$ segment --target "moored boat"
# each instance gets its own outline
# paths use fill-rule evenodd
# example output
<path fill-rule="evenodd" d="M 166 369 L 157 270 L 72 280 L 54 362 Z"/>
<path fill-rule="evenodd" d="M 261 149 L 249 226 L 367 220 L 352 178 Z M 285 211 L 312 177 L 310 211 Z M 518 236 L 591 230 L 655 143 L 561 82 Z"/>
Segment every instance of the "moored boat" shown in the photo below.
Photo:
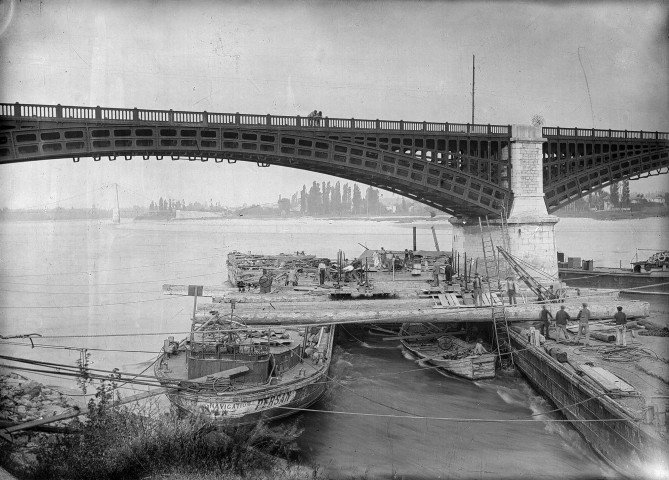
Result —
<path fill-rule="evenodd" d="M 167 340 L 160 358 L 155 367 L 155 375 L 164 386 L 171 389 L 167 395 L 173 405 L 185 414 L 202 415 L 222 425 L 237 425 L 254 423 L 260 420 L 272 420 L 290 415 L 315 403 L 325 393 L 334 334 L 332 326 L 292 328 L 247 327 L 233 314 L 222 316 L 217 314 L 203 323 L 194 320 L 189 337 L 178 343 Z"/>
<path fill-rule="evenodd" d="M 583 261 L 577 257 L 569 257 L 565 262 L 562 253 L 562 258 L 558 258 L 558 268 L 559 278 L 569 286 L 578 287 L 609 288 L 630 291 L 635 291 L 639 293 L 660 292 L 669 293 L 669 250 L 652 254 L 647 260 L 631 262 L 631 268 L 596 267 L 591 259 Z"/>
<path fill-rule="evenodd" d="M 438 367 L 449 373 L 472 380 L 491 378 L 495 376 L 496 355 L 489 353 L 476 353 L 477 342 L 468 342 L 459 338 L 437 325 L 433 324 L 412 324 L 408 323 L 402 325 L 399 338 L 403 347 L 414 356 L 433 366 Z"/>

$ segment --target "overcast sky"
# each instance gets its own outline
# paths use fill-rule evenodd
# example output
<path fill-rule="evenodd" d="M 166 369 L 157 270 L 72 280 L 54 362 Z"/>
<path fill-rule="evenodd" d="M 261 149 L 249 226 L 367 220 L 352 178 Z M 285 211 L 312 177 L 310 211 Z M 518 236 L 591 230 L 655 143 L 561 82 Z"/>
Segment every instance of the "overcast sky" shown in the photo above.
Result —
<path fill-rule="evenodd" d="M 666 2 L 408 2 L 228 1 L 18 1 L 0 0 L 0 102 L 11 102 L 294 115 L 319 110 L 331 117 L 469 122 L 471 115 L 471 81 L 472 55 L 476 55 L 476 123 L 528 124 L 535 113 L 544 116 L 547 125 L 669 131 L 668 46 L 668 11 Z M 180 199 L 238 204 L 275 202 L 280 194 L 288 195 L 314 180 L 337 180 L 331 177 L 276 167 L 261 169 L 250 163 L 224 164 L 143 160 L 107 162 L 59 160 L 0 166 L 0 207 L 26 207 L 61 201 L 61 205 L 105 203 L 101 193 L 81 194 L 116 181 L 125 188 L 123 204 L 144 203 L 161 195 Z M 669 190 L 667 175 L 632 183 L 632 191 Z"/>

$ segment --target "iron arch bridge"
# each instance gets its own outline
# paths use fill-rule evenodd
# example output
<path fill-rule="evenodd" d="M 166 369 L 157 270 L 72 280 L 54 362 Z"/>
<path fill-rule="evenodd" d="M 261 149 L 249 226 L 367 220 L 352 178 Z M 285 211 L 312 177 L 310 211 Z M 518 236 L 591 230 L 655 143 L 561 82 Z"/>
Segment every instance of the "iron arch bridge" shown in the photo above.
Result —
<path fill-rule="evenodd" d="M 21 104 L 0 104 L 0 164 L 53 159 L 91 157 L 95 160 L 139 157 L 178 160 L 228 162 L 244 161 L 257 163 L 261 167 L 276 165 L 323 173 L 351 180 L 410 197 L 447 213 L 458 216 L 499 216 L 513 199 L 509 183 L 511 126 L 308 117 L 69 106 Z M 544 187 L 548 211 L 552 212 L 582 196 L 621 179 L 666 172 L 669 165 L 669 133 L 568 129 L 544 127 Z"/>

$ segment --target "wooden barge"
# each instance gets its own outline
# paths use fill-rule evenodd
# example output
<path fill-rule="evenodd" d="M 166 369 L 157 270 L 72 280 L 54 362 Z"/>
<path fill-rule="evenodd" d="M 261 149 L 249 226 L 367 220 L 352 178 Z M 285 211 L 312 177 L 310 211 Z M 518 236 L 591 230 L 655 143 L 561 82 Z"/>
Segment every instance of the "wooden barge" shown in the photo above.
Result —
<path fill-rule="evenodd" d="M 572 287 L 609 288 L 627 292 L 650 293 L 660 293 L 669 294 L 669 252 L 658 252 L 646 260 L 633 262 L 630 268 L 620 268 L 596 267 L 591 259 L 583 261 L 577 257 L 569 257 L 566 262 L 558 262 L 558 270 L 559 278 Z"/>
<path fill-rule="evenodd" d="M 255 423 L 260 420 L 273 420 L 287 416 L 316 402 L 325 392 L 334 336 L 332 326 L 277 329 L 278 328 L 252 329 L 235 320 L 236 316 L 225 316 L 203 322 L 194 322 L 190 336 L 180 343 L 167 340 L 162 354 L 155 367 L 155 375 L 165 387 L 179 386 L 178 390 L 169 390 L 167 395 L 174 406 L 184 413 L 192 415 L 204 415 L 218 424 L 237 425 Z"/>
<path fill-rule="evenodd" d="M 594 450 L 611 466 L 626 478 L 665 478 L 669 471 L 666 413 L 667 386 L 651 376 L 639 379 L 640 371 L 634 372 L 626 379 L 642 388 L 651 388 L 644 395 L 620 379 L 611 380 L 609 371 L 615 368 L 606 363 L 607 371 L 596 366 L 600 361 L 587 350 L 576 356 L 579 347 L 561 346 L 556 355 L 554 342 L 548 342 L 542 347 L 532 345 L 525 334 L 518 331 L 519 327 L 512 327 L 509 332 L 515 365 L 541 394 L 552 402 Z M 625 365 L 618 373 L 624 375 L 629 366 Z M 665 393 L 659 392 L 653 384 L 653 379 Z M 653 403 L 661 400 L 661 405 Z"/>

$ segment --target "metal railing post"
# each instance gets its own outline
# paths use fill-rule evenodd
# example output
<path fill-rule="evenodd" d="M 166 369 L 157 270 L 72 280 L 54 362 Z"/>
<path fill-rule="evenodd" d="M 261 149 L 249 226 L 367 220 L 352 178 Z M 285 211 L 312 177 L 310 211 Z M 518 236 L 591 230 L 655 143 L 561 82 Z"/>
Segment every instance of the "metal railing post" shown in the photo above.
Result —
<path fill-rule="evenodd" d="M 405 121 L 401 120 L 399 122 L 399 130 L 402 131 L 404 130 L 404 122 Z"/>
<path fill-rule="evenodd" d="M 139 119 L 139 115 L 138 110 L 137 108 L 133 108 L 133 121 L 138 121 Z"/>
<path fill-rule="evenodd" d="M 353 118 L 351 118 L 350 124 L 350 128 L 353 129 L 355 128 L 355 119 Z"/>
<path fill-rule="evenodd" d="M 271 126 L 272 124 L 271 114 L 267 114 L 266 119 L 266 124 L 267 126 Z"/>
<path fill-rule="evenodd" d="M 239 125 L 240 123 L 240 114 L 241 113 L 237 112 L 235 114 L 235 124 Z"/>
<path fill-rule="evenodd" d="M 16 102 L 14 105 L 14 116 L 19 117 L 21 116 L 21 106 L 19 102 Z"/>
<path fill-rule="evenodd" d="M 205 126 L 208 125 L 208 115 L 207 111 L 204 111 L 203 114 L 203 123 Z"/>
<path fill-rule="evenodd" d="M 301 116 L 297 115 L 299 116 L 296 116 L 296 125 L 297 127 L 301 127 Z"/>
<path fill-rule="evenodd" d="M 56 107 L 56 118 L 62 118 L 62 106 L 59 104 L 57 104 Z"/>

